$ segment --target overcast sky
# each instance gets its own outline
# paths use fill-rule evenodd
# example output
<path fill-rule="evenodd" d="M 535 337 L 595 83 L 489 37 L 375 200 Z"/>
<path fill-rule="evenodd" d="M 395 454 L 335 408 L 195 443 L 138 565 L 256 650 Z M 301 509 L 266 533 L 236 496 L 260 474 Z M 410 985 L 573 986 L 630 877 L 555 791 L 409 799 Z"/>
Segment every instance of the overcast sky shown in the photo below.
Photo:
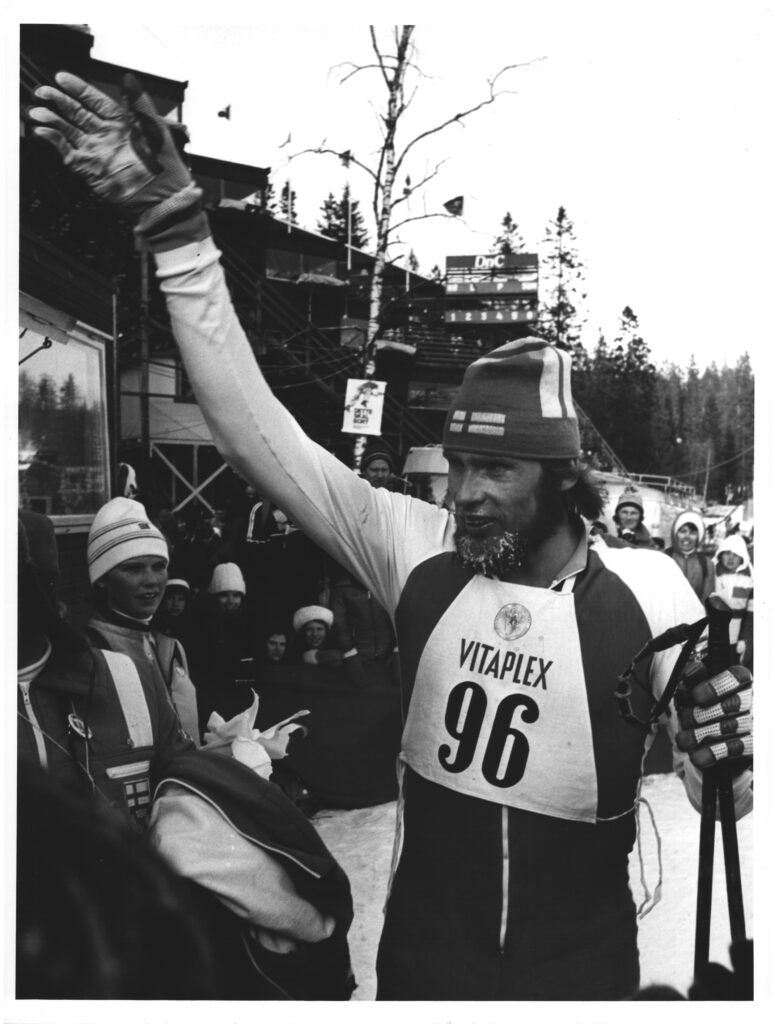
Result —
<path fill-rule="evenodd" d="M 757 366 L 764 333 L 761 300 L 772 284 L 763 246 L 768 237 L 772 167 L 770 107 L 772 20 L 764 4 L 749 2 L 570 3 L 546 1 L 444 7 L 444 15 L 416 19 L 417 63 L 423 73 L 399 143 L 487 96 L 487 79 L 507 64 L 527 64 L 504 75 L 498 84 L 514 92 L 417 147 L 406 169 L 415 182 L 445 160 L 437 176 L 411 202 L 408 213 L 441 212 L 443 202 L 461 193 L 466 201 L 462 220 L 429 219 L 402 228 L 395 254 L 414 249 L 425 272 L 448 255 L 489 251 L 503 215 L 509 210 L 533 251 L 561 203 L 575 224 L 578 248 L 586 266 L 586 343 L 593 345 L 599 328 L 612 338 L 623 306 L 630 305 L 657 360 L 734 362 L 747 349 Z M 376 113 L 385 95 L 377 72 L 363 71 L 342 85 L 343 62 L 371 63 L 368 6 L 292 6 L 293 21 L 260 23 L 229 3 L 206 6 L 133 4 L 133 17 L 119 20 L 92 4 L 34 5 L 26 20 L 88 21 L 95 38 L 93 57 L 189 82 L 183 114 L 191 130 L 193 152 L 269 167 L 278 192 L 289 172 L 288 155 L 322 143 L 370 162 L 380 146 Z M 347 173 L 335 157 L 305 155 L 289 164 L 302 226 L 316 229 L 320 206 L 330 190 L 339 196 Z M 374 239 L 369 182 L 364 173 L 352 167 L 349 179 Z M 216 116 L 228 103 L 231 120 Z M 381 27 L 380 38 L 387 41 L 391 26 Z"/>

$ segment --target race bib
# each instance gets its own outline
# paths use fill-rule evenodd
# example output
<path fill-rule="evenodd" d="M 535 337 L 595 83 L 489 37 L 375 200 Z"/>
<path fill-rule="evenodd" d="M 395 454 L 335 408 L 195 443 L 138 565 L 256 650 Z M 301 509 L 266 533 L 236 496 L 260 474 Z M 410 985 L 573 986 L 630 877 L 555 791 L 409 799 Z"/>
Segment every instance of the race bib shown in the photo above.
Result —
<path fill-rule="evenodd" d="M 568 819 L 595 822 L 597 810 L 597 784 L 587 697 L 572 592 L 564 593 L 496 581 L 476 575 L 437 623 L 420 660 L 402 740 L 402 759 L 424 778 L 465 794 L 522 809 Z"/>

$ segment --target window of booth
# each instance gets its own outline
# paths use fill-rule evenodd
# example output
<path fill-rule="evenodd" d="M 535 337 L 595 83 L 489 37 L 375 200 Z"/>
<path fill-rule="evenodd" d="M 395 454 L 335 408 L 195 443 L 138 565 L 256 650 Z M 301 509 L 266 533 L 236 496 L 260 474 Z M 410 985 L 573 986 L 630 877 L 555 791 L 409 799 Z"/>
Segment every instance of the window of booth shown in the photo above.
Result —
<path fill-rule="evenodd" d="M 109 456 L 106 402 L 107 398 L 104 343 L 99 336 L 79 324 L 66 333 L 53 327 L 49 332 L 45 324 L 30 324 L 30 317 L 22 314 L 19 347 L 19 506 L 50 515 L 62 525 L 87 525 L 93 515 L 109 496 Z"/>

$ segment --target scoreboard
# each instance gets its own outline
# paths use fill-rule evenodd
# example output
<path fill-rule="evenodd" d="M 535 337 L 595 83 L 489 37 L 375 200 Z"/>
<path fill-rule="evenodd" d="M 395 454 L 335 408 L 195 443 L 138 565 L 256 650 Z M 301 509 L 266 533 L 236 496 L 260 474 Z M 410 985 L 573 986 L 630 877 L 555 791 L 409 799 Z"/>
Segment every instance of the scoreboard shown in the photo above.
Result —
<path fill-rule="evenodd" d="M 444 315 L 445 323 L 459 325 L 503 325 L 532 322 L 537 318 L 538 304 L 538 254 L 524 253 L 501 253 L 446 257 L 445 308 Z"/>

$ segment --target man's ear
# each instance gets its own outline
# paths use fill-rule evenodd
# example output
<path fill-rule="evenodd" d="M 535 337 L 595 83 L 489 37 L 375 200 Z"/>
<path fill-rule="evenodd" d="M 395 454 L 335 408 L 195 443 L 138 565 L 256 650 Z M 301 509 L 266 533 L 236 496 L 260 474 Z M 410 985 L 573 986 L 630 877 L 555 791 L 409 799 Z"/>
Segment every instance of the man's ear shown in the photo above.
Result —
<path fill-rule="evenodd" d="M 580 459 L 568 459 L 562 466 L 557 473 L 557 484 L 558 488 L 561 492 L 565 492 L 571 489 L 576 483 L 580 474 Z"/>

